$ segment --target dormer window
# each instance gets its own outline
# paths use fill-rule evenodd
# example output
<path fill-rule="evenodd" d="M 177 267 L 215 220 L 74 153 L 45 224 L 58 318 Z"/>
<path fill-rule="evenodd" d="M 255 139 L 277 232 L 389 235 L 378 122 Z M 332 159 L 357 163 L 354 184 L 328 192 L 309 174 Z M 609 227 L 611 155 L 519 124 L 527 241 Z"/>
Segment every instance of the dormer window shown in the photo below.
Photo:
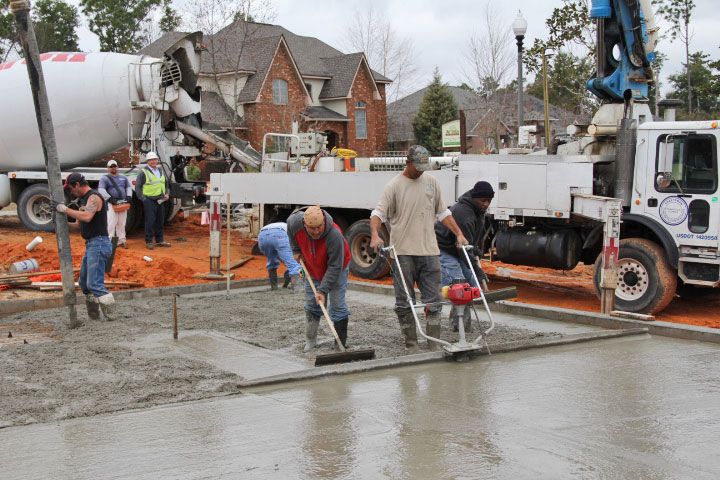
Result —
<path fill-rule="evenodd" d="M 288 105 L 288 85 L 286 81 L 281 79 L 273 79 L 273 104 L 280 105 Z"/>

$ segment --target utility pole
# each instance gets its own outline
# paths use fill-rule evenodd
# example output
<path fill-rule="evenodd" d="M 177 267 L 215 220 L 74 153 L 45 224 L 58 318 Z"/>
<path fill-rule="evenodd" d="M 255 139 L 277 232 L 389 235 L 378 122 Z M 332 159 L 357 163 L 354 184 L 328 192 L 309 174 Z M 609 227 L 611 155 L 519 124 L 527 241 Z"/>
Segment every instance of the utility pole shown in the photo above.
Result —
<path fill-rule="evenodd" d="M 544 107 L 544 121 L 545 143 L 546 150 L 550 148 L 551 134 L 551 130 L 549 122 L 549 93 L 548 84 L 547 61 L 547 52 L 543 49 L 542 61 L 543 59 L 543 85 Z"/>
<path fill-rule="evenodd" d="M 22 47 L 27 68 L 40 136 L 46 165 L 50 194 L 54 204 L 65 202 L 64 194 L 51 113 L 39 55 L 39 51 L 33 25 L 30 16 L 30 0 L 10 0 L 10 8 L 14 16 L 18 35 Z M 77 316 L 73 269 L 69 235 L 69 226 L 66 215 L 55 212 L 55 228 L 62 279 L 63 295 L 64 302 L 68 309 L 69 321 L 68 328 L 76 328 L 82 325 Z"/>

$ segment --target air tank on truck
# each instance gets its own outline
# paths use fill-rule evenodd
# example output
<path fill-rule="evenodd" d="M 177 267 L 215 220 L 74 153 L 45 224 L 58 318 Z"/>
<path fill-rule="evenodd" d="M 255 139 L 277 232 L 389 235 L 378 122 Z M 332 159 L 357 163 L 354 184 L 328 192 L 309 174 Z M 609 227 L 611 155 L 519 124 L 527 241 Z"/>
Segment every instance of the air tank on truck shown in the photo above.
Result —
<path fill-rule="evenodd" d="M 163 58 L 105 52 L 89 53 L 44 53 L 41 58 L 53 120 L 59 161 L 65 177 L 72 171 L 81 171 L 93 186 L 105 172 L 104 168 L 86 168 L 91 163 L 126 146 L 130 146 L 130 157 L 133 164 L 141 162 L 148 151 L 156 151 L 160 157 L 162 165 L 171 181 L 171 196 L 175 200 L 168 205 L 176 211 L 183 205 L 189 205 L 204 192 L 204 186 L 185 181 L 184 168 L 190 159 L 200 157 L 202 144 L 219 140 L 202 131 L 200 90 L 197 86 L 197 76 L 199 72 L 201 32 L 180 36 L 166 48 Z M 22 59 L 0 64 L 0 96 L 6 114 L 0 118 L 0 209 L 17 202 L 18 215 L 24 225 L 31 230 L 53 230 L 54 226 L 43 153 L 32 99 L 27 70 Z M 138 223 L 142 212 L 136 199 L 128 217 L 128 228 Z M 252 155 L 234 153 L 242 162 L 252 165 Z M 137 173 L 137 166 L 123 172 L 133 180 Z M 221 144 L 222 150 L 233 150 L 232 146 Z"/>

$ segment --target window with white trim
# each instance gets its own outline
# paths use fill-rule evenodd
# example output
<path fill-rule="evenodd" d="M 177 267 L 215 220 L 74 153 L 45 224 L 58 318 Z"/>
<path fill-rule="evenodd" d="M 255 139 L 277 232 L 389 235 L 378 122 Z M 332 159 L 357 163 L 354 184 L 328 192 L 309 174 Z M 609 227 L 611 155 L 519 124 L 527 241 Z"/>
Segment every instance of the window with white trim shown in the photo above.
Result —
<path fill-rule="evenodd" d="M 280 105 L 288 105 L 288 85 L 286 81 L 281 79 L 273 79 L 273 104 Z"/>
<path fill-rule="evenodd" d="M 356 139 L 367 139 L 367 120 L 366 103 L 361 101 L 356 102 L 354 116 L 355 114 L 355 135 Z"/>

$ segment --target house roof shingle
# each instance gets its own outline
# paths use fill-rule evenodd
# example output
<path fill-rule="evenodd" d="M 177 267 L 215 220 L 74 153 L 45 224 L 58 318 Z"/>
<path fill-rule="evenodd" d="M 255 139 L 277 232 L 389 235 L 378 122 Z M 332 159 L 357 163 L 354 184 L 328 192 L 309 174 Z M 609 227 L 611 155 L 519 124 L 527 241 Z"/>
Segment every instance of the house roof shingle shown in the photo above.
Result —
<path fill-rule="evenodd" d="M 332 121 L 340 121 L 345 122 L 349 121 L 348 117 L 332 110 L 326 107 L 320 106 L 310 106 L 305 109 L 301 114 L 306 117 L 310 120 L 321 121 L 319 120 Z"/>
<path fill-rule="evenodd" d="M 331 80 L 325 82 L 319 96 L 320 99 L 329 99 L 343 97 L 348 95 L 357 71 L 364 56 L 362 53 L 343 55 L 326 58 L 321 59 L 326 66 L 327 71 L 335 72 Z"/>
<path fill-rule="evenodd" d="M 245 124 L 244 119 L 235 115 L 232 108 L 215 92 L 206 91 L 202 91 L 201 96 L 201 112 L 204 124 L 211 124 L 223 128 L 244 128 Z"/>
<path fill-rule="evenodd" d="M 157 58 L 163 58 L 166 51 L 176 43 L 190 34 L 189 32 L 167 32 L 159 38 L 139 51 L 138 54 L 146 55 Z"/>
<path fill-rule="evenodd" d="M 208 51 L 202 58 L 201 73 L 223 73 L 239 71 L 256 72 L 257 54 L 247 45 L 243 48 L 243 42 L 255 42 L 262 39 L 283 37 L 286 42 L 301 75 L 332 78 L 339 73 L 332 69 L 334 63 L 325 60 L 345 56 L 341 51 L 314 37 L 307 37 L 295 34 L 281 26 L 264 23 L 247 22 L 239 19 L 213 35 L 206 35 L 203 42 Z M 164 51 L 184 35 L 179 32 L 168 32 L 151 44 L 141 50 L 143 54 L 161 57 Z M 371 71 L 376 82 L 388 83 L 393 81 L 377 72 Z M 241 52 L 239 59 L 236 52 Z"/>

